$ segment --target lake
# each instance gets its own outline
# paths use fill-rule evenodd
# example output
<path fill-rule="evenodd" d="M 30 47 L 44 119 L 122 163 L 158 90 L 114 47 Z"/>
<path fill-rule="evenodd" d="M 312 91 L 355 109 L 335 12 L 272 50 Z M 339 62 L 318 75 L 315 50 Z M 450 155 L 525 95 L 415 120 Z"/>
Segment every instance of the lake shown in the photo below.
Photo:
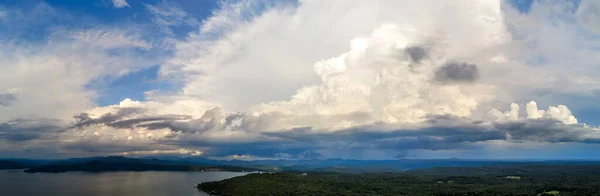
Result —
<path fill-rule="evenodd" d="M 210 181 L 216 181 L 243 175 L 249 173 L 231 172 L 120 172 L 92 173 L 81 172 L 51 173 L 38 173 L 30 174 L 22 172 L 22 170 L 0 170 L 0 195 L 5 196 L 10 196 L 14 195 L 21 196 L 39 195 L 52 196 L 78 196 L 82 195 L 91 196 L 131 195 L 158 196 L 172 195 L 181 196 L 193 195 L 198 196 L 208 196 L 208 194 L 198 191 L 195 187 L 198 183 Z"/>

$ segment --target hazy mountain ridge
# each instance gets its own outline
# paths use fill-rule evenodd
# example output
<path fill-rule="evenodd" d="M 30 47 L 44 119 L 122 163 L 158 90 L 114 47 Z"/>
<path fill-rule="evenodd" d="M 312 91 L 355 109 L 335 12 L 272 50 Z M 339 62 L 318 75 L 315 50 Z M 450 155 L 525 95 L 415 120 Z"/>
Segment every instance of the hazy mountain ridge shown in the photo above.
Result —
<path fill-rule="evenodd" d="M 281 171 L 308 171 L 331 172 L 356 173 L 365 172 L 396 172 L 416 169 L 440 167 L 470 167 L 493 166 L 528 165 L 534 164 L 537 165 L 575 165 L 600 164 L 600 161 L 594 160 L 484 160 L 462 159 L 450 158 L 452 159 L 409 159 L 387 160 L 364 160 L 342 159 L 314 159 L 292 160 L 255 160 L 251 161 L 241 160 L 214 160 L 197 157 L 187 157 L 189 158 L 174 159 L 176 160 L 209 165 L 227 165 L 245 167 L 262 168 L 266 170 Z M 160 157 L 151 157 L 155 159 Z"/>

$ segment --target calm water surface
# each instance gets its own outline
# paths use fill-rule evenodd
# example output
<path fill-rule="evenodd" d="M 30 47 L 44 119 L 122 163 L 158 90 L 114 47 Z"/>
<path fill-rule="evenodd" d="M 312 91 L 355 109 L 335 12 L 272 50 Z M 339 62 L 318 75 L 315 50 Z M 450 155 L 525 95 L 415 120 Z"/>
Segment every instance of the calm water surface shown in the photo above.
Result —
<path fill-rule="evenodd" d="M 113 195 L 140 196 L 162 196 L 167 195 L 186 196 L 190 195 L 199 196 L 207 196 L 208 194 L 198 191 L 195 187 L 198 183 L 212 181 L 221 180 L 247 174 L 248 173 L 230 172 L 119 172 L 97 173 L 73 172 L 60 173 L 56 174 L 50 173 L 37 173 L 33 174 L 23 173 L 22 170 L 0 170 L 0 195 L 5 196 L 10 196 L 14 195 L 21 196 L 39 195 L 50 196 L 78 196 L 82 195 L 91 196 L 109 196 Z"/>

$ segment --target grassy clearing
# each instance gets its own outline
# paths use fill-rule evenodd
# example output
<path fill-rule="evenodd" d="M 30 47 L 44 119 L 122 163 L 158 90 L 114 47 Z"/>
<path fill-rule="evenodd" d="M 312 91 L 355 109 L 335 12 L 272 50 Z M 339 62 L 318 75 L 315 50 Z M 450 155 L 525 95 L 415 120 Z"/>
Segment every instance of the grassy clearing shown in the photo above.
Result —
<path fill-rule="evenodd" d="M 560 192 L 556 190 L 551 190 L 553 191 L 546 191 L 537 195 L 538 196 L 546 196 L 551 195 L 556 196 L 560 194 Z"/>
<path fill-rule="evenodd" d="M 506 176 L 505 178 L 507 179 L 520 180 L 521 180 L 521 176 Z"/>

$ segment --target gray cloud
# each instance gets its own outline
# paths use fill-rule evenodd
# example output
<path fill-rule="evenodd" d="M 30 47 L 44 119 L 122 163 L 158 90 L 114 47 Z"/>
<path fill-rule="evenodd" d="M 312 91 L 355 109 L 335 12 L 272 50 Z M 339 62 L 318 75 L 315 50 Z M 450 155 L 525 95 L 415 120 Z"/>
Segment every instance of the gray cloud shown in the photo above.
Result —
<path fill-rule="evenodd" d="M 226 127 L 231 127 L 234 120 L 243 119 L 244 114 L 234 114 L 223 117 L 223 115 L 220 108 L 217 107 L 206 111 L 202 117 L 197 119 L 191 119 L 191 116 L 185 115 L 161 115 L 151 116 L 133 117 L 145 112 L 147 110 L 140 108 L 121 108 L 115 113 L 109 113 L 97 118 L 91 118 L 88 113 L 83 113 L 74 117 L 77 121 L 69 128 L 82 128 L 94 125 L 102 125 L 120 129 L 128 129 L 138 127 L 143 127 L 151 130 L 168 129 L 174 132 L 189 133 L 201 133 L 209 130 L 213 130 Z M 178 135 L 174 133 L 166 136 L 166 138 L 172 138 Z M 220 122 L 222 118 L 226 119 L 224 123 Z"/>
<path fill-rule="evenodd" d="M 144 111 L 144 109 L 140 108 L 121 108 L 118 112 L 114 113 L 109 113 L 102 116 L 98 118 L 91 118 L 88 113 L 83 113 L 74 117 L 76 119 L 76 123 L 72 127 L 80 128 L 89 126 L 93 125 L 114 123 L 122 119 Z"/>
<path fill-rule="evenodd" d="M 265 135 L 282 139 L 291 143 L 304 144 L 317 147 L 335 143 L 339 148 L 354 149 L 372 149 L 401 151 L 422 149 L 428 150 L 470 149 L 475 143 L 495 140 L 509 140 L 515 142 L 528 141 L 557 143 L 561 142 L 584 143 L 600 143 L 600 137 L 589 135 L 594 133 L 592 129 L 579 125 L 566 125 L 558 121 L 547 119 L 532 119 L 514 122 L 501 122 L 490 124 L 484 124 L 479 121 L 470 121 L 454 117 L 438 116 L 429 121 L 426 127 L 411 129 L 388 129 L 394 126 L 383 124 L 357 127 L 331 132 L 320 132 L 308 127 L 281 132 L 264 133 Z"/>
<path fill-rule="evenodd" d="M 312 150 L 308 151 L 307 151 L 301 154 L 299 158 L 306 159 L 311 159 L 323 157 L 323 154 L 316 152 Z"/>
<path fill-rule="evenodd" d="M 559 121 L 547 119 L 541 119 L 537 120 L 532 120 L 512 122 L 494 124 L 494 128 L 508 133 L 510 138 L 514 140 L 539 141 L 555 143 L 566 142 L 591 143 L 600 143 L 600 137 L 590 137 L 590 134 L 595 134 L 590 129 L 582 125 L 567 125 Z"/>
<path fill-rule="evenodd" d="M 264 124 L 268 119 L 240 114 L 234 114 L 224 117 L 219 107 L 206 111 L 201 118 L 189 120 L 176 116 L 158 116 L 120 120 L 115 116 L 125 116 L 135 111 L 122 111 L 95 119 L 81 117 L 83 124 L 97 123 L 104 119 L 106 126 L 125 128 L 136 127 L 145 127 L 151 130 L 160 129 L 169 129 L 173 132 L 162 138 L 158 138 L 156 142 L 166 146 L 199 149 L 208 149 L 203 151 L 205 156 L 252 155 L 262 157 L 274 157 L 283 153 L 300 158 L 314 158 L 322 156 L 319 152 L 330 151 L 351 151 L 376 150 L 394 152 L 402 155 L 411 150 L 473 150 L 484 142 L 495 140 L 504 140 L 518 143 L 525 141 L 559 143 L 563 142 L 582 143 L 600 143 L 600 137 L 593 135 L 593 129 L 580 125 L 567 125 L 552 119 L 531 119 L 518 121 L 489 123 L 447 115 L 429 116 L 421 127 L 398 129 L 396 124 L 378 123 L 333 131 L 324 131 L 309 127 L 300 127 L 287 130 L 273 131 L 252 131 L 262 128 L 256 124 Z M 217 140 L 203 139 L 196 137 L 185 137 L 189 135 L 229 128 L 236 128 L 240 131 L 253 136 L 248 139 Z M 236 120 L 241 120 L 240 125 L 234 125 Z M 111 152 L 128 150 L 110 149 Z"/>
<path fill-rule="evenodd" d="M 225 119 L 225 126 L 231 126 L 235 120 L 239 120 L 243 119 L 244 115 L 243 113 L 235 113 L 237 114 L 228 115 Z"/>
<path fill-rule="evenodd" d="M 434 76 L 434 80 L 441 83 L 454 83 L 469 82 L 473 82 L 477 80 L 479 76 L 479 71 L 477 65 L 468 63 L 460 62 L 450 62 L 437 69 Z"/>
<path fill-rule="evenodd" d="M 427 50 L 421 47 L 417 46 L 412 46 L 405 48 L 405 50 L 404 51 L 413 62 L 420 62 L 421 60 L 427 56 Z"/>
<path fill-rule="evenodd" d="M 191 133 L 202 133 L 211 130 L 217 129 L 225 126 L 228 124 L 221 124 L 220 119 L 214 118 L 207 119 L 199 118 L 201 119 L 196 119 L 188 121 L 179 121 L 171 120 L 156 122 L 149 123 L 137 125 L 139 127 L 143 127 L 147 128 L 151 130 L 165 129 L 169 129 L 174 132 Z M 168 135 L 171 136 L 173 135 Z"/>
<path fill-rule="evenodd" d="M 52 120 L 28 119 L 17 119 L 6 122 L 0 123 L 0 140 L 10 141 L 15 142 L 19 142 L 33 140 L 41 138 L 47 136 L 52 133 L 58 131 L 62 128 L 56 122 Z"/>
<path fill-rule="evenodd" d="M 200 119 L 193 120 L 184 122 L 174 121 L 168 121 L 156 122 L 138 125 L 138 127 L 144 127 L 153 130 L 164 129 L 168 129 L 174 132 L 191 133 L 201 133 L 213 129 L 216 125 L 214 122 L 201 120 Z"/>
<path fill-rule="evenodd" d="M 283 153 L 291 155 L 294 157 L 301 157 L 302 154 L 315 149 L 319 147 L 313 143 L 284 140 L 279 138 L 260 135 L 259 138 L 247 139 L 214 140 L 209 138 L 205 139 L 201 139 L 186 137 L 181 137 L 174 139 L 165 138 L 159 142 L 166 145 L 177 146 L 185 148 L 207 148 L 202 155 L 206 156 L 221 157 L 231 155 L 253 155 L 259 157 L 275 157 L 279 156 Z"/>
<path fill-rule="evenodd" d="M 169 122 L 179 120 L 185 120 L 190 119 L 190 116 L 184 115 L 168 115 L 148 116 L 132 118 L 127 118 L 143 112 L 146 110 L 139 108 L 122 108 L 115 113 L 109 113 L 97 118 L 91 118 L 88 113 L 83 113 L 74 117 L 76 119 L 76 123 L 70 128 L 81 128 L 93 125 L 103 125 L 115 128 L 123 129 L 136 127 L 141 126 L 145 123 L 150 123 L 150 125 L 143 125 L 146 127 L 153 127 L 152 123 L 153 124 L 157 124 Z"/>
<path fill-rule="evenodd" d="M 309 129 L 299 129 L 290 131 L 273 133 L 265 133 L 271 136 L 293 141 L 317 144 L 322 143 L 330 143 L 341 142 L 346 144 L 351 148 L 370 148 L 400 150 L 418 149 L 439 150 L 460 148 L 464 143 L 494 140 L 505 140 L 507 136 L 503 132 L 486 127 L 473 124 L 465 124 L 461 125 L 437 125 L 423 128 L 415 129 L 384 130 L 387 128 L 376 125 L 367 126 L 341 130 L 329 133 L 316 133 Z"/>
<path fill-rule="evenodd" d="M 114 154 L 124 152 L 140 151 L 159 150 L 173 150 L 178 148 L 161 145 L 149 145 L 149 143 L 142 143 L 130 142 L 121 140 L 107 141 L 99 141 L 95 138 L 87 138 L 71 142 L 67 142 L 60 144 L 59 148 L 66 153 L 79 154 L 83 154 L 87 156 L 94 155 L 101 155 Z"/>
<path fill-rule="evenodd" d="M 149 122 L 166 121 L 185 120 L 190 118 L 190 116 L 184 115 L 162 115 L 160 116 L 148 117 L 134 118 L 125 120 L 121 120 L 105 124 L 106 125 L 115 128 L 132 128 L 143 125 L 143 123 Z"/>
<path fill-rule="evenodd" d="M 17 98 L 14 94 L 10 94 L 6 93 L 8 94 L 0 94 L 0 106 L 9 106 L 13 104 L 17 99 Z"/>
<path fill-rule="evenodd" d="M 225 124 L 221 123 L 221 119 L 224 119 L 220 108 L 216 107 L 206 111 L 201 118 L 191 120 L 187 121 L 180 121 L 170 120 L 158 122 L 155 122 L 144 124 L 137 125 L 140 127 L 144 127 L 151 130 L 164 129 L 169 129 L 174 132 L 191 133 L 200 133 L 211 130 L 222 128 L 231 125 L 232 121 L 236 119 L 239 119 L 243 116 L 240 114 L 235 114 L 225 117 Z M 173 137 L 173 135 L 166 135 L 169 137 Z"/>
<path fill-rule="evenodd" d="M 399 155 L 405 155 L 411 150 L 473 150 L 477 148 L 484 142 L 496 140 L 510 141 L 519 143 L 525 141 L 559 143 L 563 142 L 582 143 L 600 143 L 600 137 L 596 137 L 592 129 L 581 125 L 567 125 L 552 119 L 531 119 L 518 121 L 489 123 L 457 117 L 444 115 L 438 116 L 429 116 L 427 121 L 422 126 L 414 128 L 396 129 L 400 125 L 379 123 L 333 131 L 324 131 L 309 127 L 300 127 L 287 130 L 268 132 L 254 132 L 240 127 L 240 131 L 257 135 L 246 140 L 236 139 L 224 140 L 199 139 L 195 137 L 185 137 L 186 134 L 195 134 L 210 130 L 221 130 L 226 123 L 218 123 L 211 117 L 220 113 L 216 111 L 210 111 L 202 118 L 187 122 L 166 122 L 150 123 L 142 125 L 151 129 L 168 128 L 177 133 L 160 139 L 161 144 L 191 148 L 204 148 L 209 150 L 204 151 L 206 156 L 251 155 L 262 157 L 273 157 L 283 153 L 299 158 L 320 157 L 318 152 L 329 151 L 345 151 L 360 152 L 364 150 L 374 150 L 395 152 Z M 242 119 L 242 124 L 265 120 L 255 117 L 247 119 L 243 116 L 237 115 L 230 118 Z"/>

